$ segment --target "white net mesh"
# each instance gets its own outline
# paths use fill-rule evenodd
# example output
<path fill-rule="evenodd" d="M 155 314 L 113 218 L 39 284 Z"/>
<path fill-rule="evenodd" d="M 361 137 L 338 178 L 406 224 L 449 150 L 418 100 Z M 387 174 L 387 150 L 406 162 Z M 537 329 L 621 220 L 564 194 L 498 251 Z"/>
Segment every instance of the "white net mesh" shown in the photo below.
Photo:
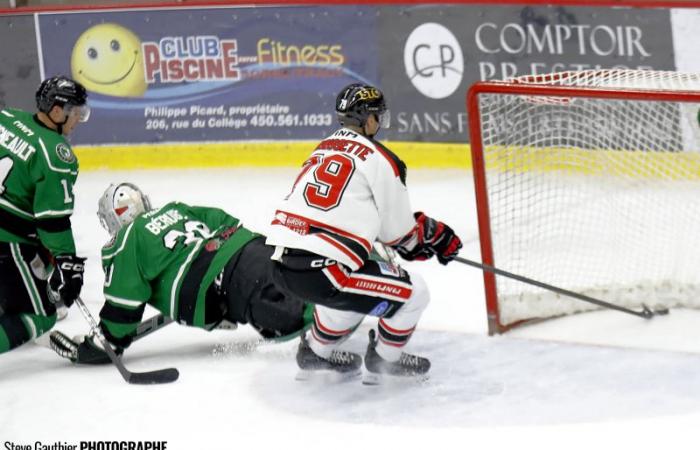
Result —
<path fill-rule="evenodd" d="M 700 307 L 700 144 L 698 128 L 698 103 L 658 101 L 618 100 L 583 97 L 544 97 L 504 94 L 480 94 L 479 101 L 494 261 L 496 267 L 627 307 L 654 305 Z M 506 83 L 634 89 L 650 90 L 700 91 L 700 75 L 665 72 L 619 70 L 574 72 L 517 78 Z M 597 308 L 592 305 L 502 277 L 496 277 L 500 322 L 504 325 L 526 319 L 555 316 Z"/>

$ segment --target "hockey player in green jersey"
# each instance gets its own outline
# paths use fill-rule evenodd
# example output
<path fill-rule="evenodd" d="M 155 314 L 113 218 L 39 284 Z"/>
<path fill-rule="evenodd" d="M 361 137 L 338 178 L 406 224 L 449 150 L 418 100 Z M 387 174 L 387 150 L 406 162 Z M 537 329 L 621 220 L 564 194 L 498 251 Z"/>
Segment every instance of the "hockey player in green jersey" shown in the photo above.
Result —
<path fill-rule="evenodd" d="M 132 183 L 120 183 L 109 187 L 99 201 L 98 214 L 103 225 L 113 237 L 102 249 L 102 263 L 105 274 L 104 293 L 106 301 L 100 313 L 100 327 L 108 342 L 119 352 L 129 346 L 143 315 L 147 303 L 179 323 L 211 330 L 224 321 L 237 324 L 251 324 L 263 337 L 272 338 L 291 335 L 303 329 L 306 321 L 311 322 L 311 305 L 306 312 L 304 302 L 285 297 L 276 290 L 270 276 L 272 248 L 264 244 L 265 237 L 242 227 L 238 219 L 217 208 L 193 206 L 173 201 L 159 208 L 151 208 L 149 199 Z M 75 362 L 91 364 L 110 362 L 107 355 L 99 346 L 99 341 L 89 336 L 73 340 L 55 330 L 51 335 L 51 345 L 57 353 Z"/>
<path fill-rule="evenodd" d="M 78 174 L 78 162 L 65 138 L 80 122 L 86 121 L 89 115 L 86 91 L 82 85 L 66 77 L 59 76 L 43 80 L 36 93 L 37 114 L 14 109 L 0 109 L 0 353 L 9 351 L 43 334 L 53 326 L 56 320 L 56 304 L 60 302 L 69 307 L 79 294 L 83 281 L 83 258 L 77 257 L 70 219 L 73 211 L 73 187 Z"/>

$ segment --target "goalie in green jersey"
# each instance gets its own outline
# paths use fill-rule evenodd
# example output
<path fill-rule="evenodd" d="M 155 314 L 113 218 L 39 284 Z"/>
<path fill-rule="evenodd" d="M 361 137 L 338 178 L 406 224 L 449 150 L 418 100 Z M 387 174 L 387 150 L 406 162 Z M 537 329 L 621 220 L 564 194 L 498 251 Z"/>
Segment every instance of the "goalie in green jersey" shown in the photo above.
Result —
<path fill-rule="evenodd" d="M 178 202 L 168 203 L 159 208 L 152 208 L 149 199 L 133 183 L 112 184 L 99 200 L 98 215 L 102 224 L 113 237 L 102 249 L 102 263 L 105 275 L 104 290 L 105 303 L 100 313 L 100 327 L 108 342 L 119 352 L 129 346 L 142 319 L 146 303 L 181 324 L 212 330 L 223 323 L 250 324 L 265 338 L 278 338 L 298 334 L 311 320 L 312 307 L 296 299 L 286 298 L 275 288 L 271 274 L 273 248 L 264 244 L 265 237 L 242 227 L 238 219 L 217 208 L 193 206 Z M 109 358 L 90 335 L 74 340 L 55 330 L 50 339 L 53 350 L 74 362 L 90 364 L 109 363 Z"/>
<path fill-rule="evenodd" d="M 89 116 L 86 90 L 82 85 L 66 77 L 58 76 L 43 80 L 36 93 L 37 114 L 10 108 L 0 110 L 0 353 L 9 351 L 43 334 L 53 326 L 56 320 L 56 305 L 62 303 L 68 307 L 77 298 L 83 283 L 84 258 L 77 257 L 70 219 L 74 204 L 73 187 L 78 174 L 78 162 L 70 146 L 64 137 Z"/>

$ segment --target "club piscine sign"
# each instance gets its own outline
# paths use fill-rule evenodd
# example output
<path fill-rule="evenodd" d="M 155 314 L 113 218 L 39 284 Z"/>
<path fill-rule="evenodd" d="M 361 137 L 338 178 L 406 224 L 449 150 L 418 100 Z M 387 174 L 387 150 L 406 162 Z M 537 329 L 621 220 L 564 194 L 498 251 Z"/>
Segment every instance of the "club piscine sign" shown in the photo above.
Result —
<path fill-rule="evenodd" d="M 142 43 L 145 81 L 149 84 L 158 81 L 162 83 L 172 83 L 214 80 L 239 80 L 241 76 L 237 51 L 238 44 L 236 39 L 220 39 L 215 36 L 162 37 L 159 42 L 146 42 Z"/>

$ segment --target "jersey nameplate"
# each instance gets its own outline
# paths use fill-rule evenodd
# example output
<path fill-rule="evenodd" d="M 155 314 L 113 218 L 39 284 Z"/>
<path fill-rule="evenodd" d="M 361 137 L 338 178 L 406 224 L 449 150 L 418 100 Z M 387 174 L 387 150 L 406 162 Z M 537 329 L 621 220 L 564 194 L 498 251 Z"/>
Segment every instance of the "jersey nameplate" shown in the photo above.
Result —
<path fill-rule="evenodd" d="M 171 209 L 164 213 L 156 216 L 151 219 L 145 226 L 152 234 L 157 235 L 168 227 L 177 223 L 180 221 L 186 219 L 177 210 Z"/>
<path fill-rule="evenodd" d="M 369 155 L 373 155 L 374 150 L 360 143 L 354 141 L 341 139 L 326 139 L 317 146 L 316 150 L 328 150 L 347 153 L 357 156 L 360 160 L 365 161 Z"/>
<path fill-rule="evenodd" d="M 35 148 L 26 141 L 18 137 L 6 128 L 0 125 L 0 146 L 12 153 L 24 161 L 27 161 L 35 151 Z"/>

